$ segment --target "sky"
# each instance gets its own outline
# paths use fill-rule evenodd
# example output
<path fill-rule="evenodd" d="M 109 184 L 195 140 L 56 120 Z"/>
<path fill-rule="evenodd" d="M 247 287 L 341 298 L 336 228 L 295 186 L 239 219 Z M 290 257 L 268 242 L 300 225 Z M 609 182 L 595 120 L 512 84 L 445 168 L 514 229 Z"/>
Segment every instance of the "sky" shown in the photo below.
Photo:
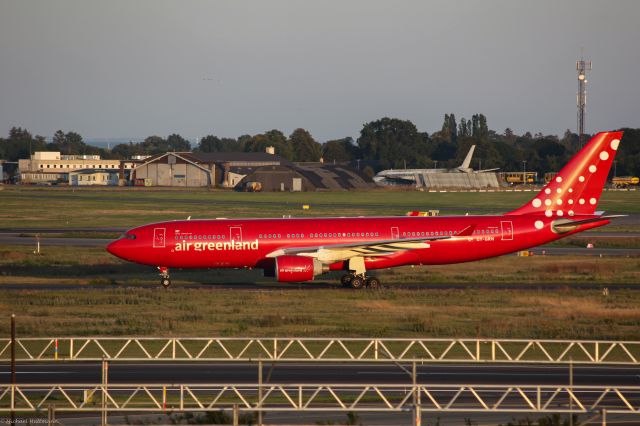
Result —
<path fill-rule="evenodd" d="M 411 120 L 421 132 L 439 131 L 445 112 L 468 118 L 475 113 L 485 113 L 490 128 L 502 133 L 507 126 L 515 131 L 562 135 L 566 129 L 576 130 L 576 95 L 578 84 L 575 62 L 582 54 L 594 64 L 588 76 L 586 132 L 640 126 L 640 1 L 506 0 L 379 1 L 375 0 L 183 1 L 0 0 L 0 136 L 6 136 L 12 126 L 26 127 L 31 133 L 51 137 L 56 130 L 75 131 L 87 138 L 136 138 L 177 133 L 191 140 L 210 134 L 228 138 L 278 129 L 287 134 L 302 126 L 321 142 L 347 136 L 357 137 L 363 124 L 386 116 Z"/>

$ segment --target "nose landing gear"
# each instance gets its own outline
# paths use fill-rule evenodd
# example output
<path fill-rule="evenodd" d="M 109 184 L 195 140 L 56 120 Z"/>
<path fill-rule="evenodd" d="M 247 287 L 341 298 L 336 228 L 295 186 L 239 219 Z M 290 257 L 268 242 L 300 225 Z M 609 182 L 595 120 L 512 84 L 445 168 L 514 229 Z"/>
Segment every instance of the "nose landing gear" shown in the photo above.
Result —
<path fill-rule="evenodd" d="M 161 280 L 160 282 L 161 284 L 164 288 L 168 288 L 171 284 L 169 273 L 169 269 L 166 267 L 158 267 L 160 278 L 161 276 Z"/>

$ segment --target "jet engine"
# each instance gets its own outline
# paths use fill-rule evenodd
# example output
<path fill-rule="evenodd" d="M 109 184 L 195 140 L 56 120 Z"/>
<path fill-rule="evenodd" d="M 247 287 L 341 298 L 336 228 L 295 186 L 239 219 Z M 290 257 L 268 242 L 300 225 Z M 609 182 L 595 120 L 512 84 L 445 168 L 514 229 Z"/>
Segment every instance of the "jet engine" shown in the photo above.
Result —
<path fill-rule="evenodd" d="M 275 258 L 275 275 L 278 282 L 300 282 L 313 280 L 315 276 L 324 272 L 323 267 L 321 262 L 314 258 L 302 256 L 290 255 L 284 255 Z"/>

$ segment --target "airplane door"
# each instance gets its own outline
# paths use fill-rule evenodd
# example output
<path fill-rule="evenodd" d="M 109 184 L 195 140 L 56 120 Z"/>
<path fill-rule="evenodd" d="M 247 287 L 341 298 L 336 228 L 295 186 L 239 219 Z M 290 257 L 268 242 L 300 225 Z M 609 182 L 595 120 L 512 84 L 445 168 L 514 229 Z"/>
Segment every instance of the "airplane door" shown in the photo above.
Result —
<path fill-rule="evenodd" d="M 230 227 L 230 239 L 237 242 L 238 241 L 242 241 L 242 231 L 241 227 Z"/>
<path fill-rule="evenodd" d="M 397 227 L 391 227 L 391 239 L 399 239 L 399 228 Z"/>
<path fill-rule="evenodd" d="M 513 240 L 513 228 L 512 221 L 501 221 L 502 238 L 500 238 L 504 241 L 506 241 Z"/>
<path fill-rule="evenodd" d="M 153 248 L 164 248 L 165 246 L 165 239 L 166 229 L 164 228 L 154 228 L 153 243 Z"/>

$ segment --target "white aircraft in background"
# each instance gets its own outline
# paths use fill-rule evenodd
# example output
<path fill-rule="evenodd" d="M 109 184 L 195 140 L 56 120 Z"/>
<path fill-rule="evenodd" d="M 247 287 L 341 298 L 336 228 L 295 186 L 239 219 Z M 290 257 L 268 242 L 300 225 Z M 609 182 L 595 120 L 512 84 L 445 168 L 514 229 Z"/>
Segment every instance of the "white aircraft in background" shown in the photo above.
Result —
<path fill-rule="evenodd" d="M 381 171 L 373 177 L 374 182 L 379 185 L 396 184 L 416 184 L 416 176 L 417 176 L 427 173 L 484 173 L 499 170 L 497 168 L 474 171 L 470 166 L 472 158 L 476 145 L 472 145 L 464 160 L 460 166 L 450 169 L 445 168 L 405 169 L 390 169 Z"/>

